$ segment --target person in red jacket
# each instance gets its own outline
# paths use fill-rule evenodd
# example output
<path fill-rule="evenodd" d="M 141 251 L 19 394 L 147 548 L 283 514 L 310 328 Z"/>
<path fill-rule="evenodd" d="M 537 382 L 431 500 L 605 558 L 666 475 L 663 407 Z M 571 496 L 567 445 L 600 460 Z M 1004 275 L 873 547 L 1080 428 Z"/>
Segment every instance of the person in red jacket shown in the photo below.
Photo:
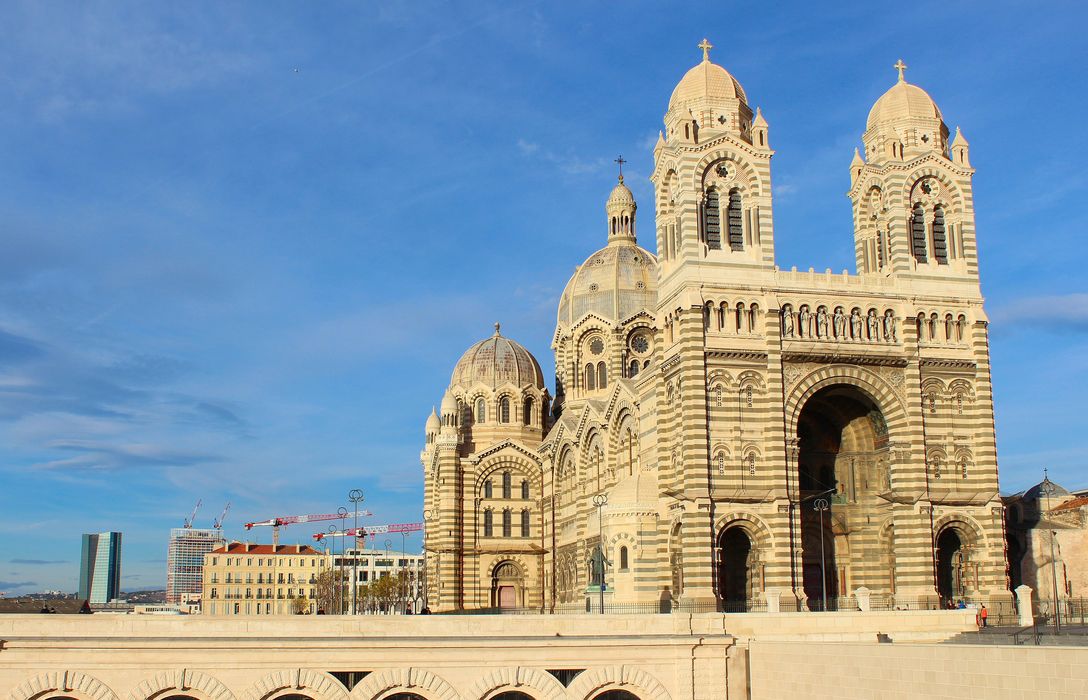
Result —
<path fill-rule="evenodd" d="M 979 614 L 980 621 L 983 628 L 987 627 L 987 620 L 988 612 L 986 606 L 982 604 Z"/>

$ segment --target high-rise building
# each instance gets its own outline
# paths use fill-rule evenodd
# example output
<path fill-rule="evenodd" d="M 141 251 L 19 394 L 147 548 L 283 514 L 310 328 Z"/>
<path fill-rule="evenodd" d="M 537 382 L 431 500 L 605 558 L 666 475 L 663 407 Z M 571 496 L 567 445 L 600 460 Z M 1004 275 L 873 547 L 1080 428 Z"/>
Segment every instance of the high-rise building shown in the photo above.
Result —
<path fill-rule="evenodd" d="M 121 546 L 122 532 L 104 532 L 102 533 L 83 534 L 79 586 L 79 597 L 93 604 L 105 604 L 118 597 L 120 593 L 121 563 Z"/>
<path fill-rule="evenodd" d="M 168 550 L 166 604 L 179 604 L 194 597 L 198 599 L 202 591 L 204 559 L 204 555 L 222 544 L 219 533 L 213 529 L 177 528 L 171 530 Z"/>

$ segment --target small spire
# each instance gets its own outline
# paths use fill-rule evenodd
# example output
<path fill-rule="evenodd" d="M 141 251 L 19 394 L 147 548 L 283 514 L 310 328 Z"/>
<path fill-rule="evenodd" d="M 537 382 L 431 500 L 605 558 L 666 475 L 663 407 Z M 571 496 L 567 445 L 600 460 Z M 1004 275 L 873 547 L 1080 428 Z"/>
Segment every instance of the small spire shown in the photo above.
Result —
<path fill-rule="evenodd" d="M 698 48 L 703 49 L 703 62 L 709 62 L 709 50 L 714 46 L 709 43 L 708 39 L 704 37 L 704 38 L 700 44 L 698 44 Z"/>
<path fill-rule="evenodd" d="M 624 165 L 627 161 L 620 155 L 613 161 L 618 164 L 619 169 L 618 182 L 623 184 L 624 180 L 622 171 L 623 163 Z"/>
<path fill-rule="evenodd" d="M 959 126 L 957 125 L 954 138 L 951 145 L 955 146 L 962 145 L 966 146 L 968 143 L 962 134 Z"/>
<path fill-rule="evenodd" d="M 898 70 L 898 82 L 905 82 L 904 72 L 907 67 L 903 62 L 901 58 L 892 66 Z"/>
<path fill-rule="evenodd" d="M 499 322 L 495 322 L 494 325 L 495 331 L 494 335 L 496 336 L 500 336 L 501 335 L 500 331 L 501 325 Z"/>
<path fill-rule="evenodd" d="M 760 107 L 757 106 L 756 114 L 753 120 L 753 125 L 760 126 L 768 126 L 768 125 L 763 115 L 762 115 Z"/>
<path fill-rule="evenodd" d="M 864 162 L 860 156 L 859 150 L 855 147 L 854 151 L 854 155 L 851 164 L 853 166 L 857 166 L 864 165 Z"/>

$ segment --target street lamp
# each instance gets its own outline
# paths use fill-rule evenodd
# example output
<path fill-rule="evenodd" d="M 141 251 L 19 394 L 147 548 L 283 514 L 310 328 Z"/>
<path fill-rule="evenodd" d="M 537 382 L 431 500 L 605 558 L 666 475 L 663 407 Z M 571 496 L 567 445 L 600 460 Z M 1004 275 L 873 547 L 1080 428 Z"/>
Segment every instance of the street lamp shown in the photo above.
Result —
<path fill-rule="evenodd" d="M 603 508 L 607 503 L 608 499 L 606 494 L 598 493 L 592 497 L 592 502 L 598 511 L 599 538 L 598 545 L 599 569 L 599 591 L 600 613 L 604 615 L 605 579 L 605 567 L 606 563 L 602 519 L 602 514 Z"/>
<path fill-rule="evenodd" d="M 435 513 L 429 509 L 424 509 L 423 514 L 425 525 L 425 530 L 422 540 L 421 555 L 423 556 L 422 567 L 419 574 L 420 580 L 418 585 L 421 591 L 423 607 L 424 610 L 429 609 L 429 581 L 428 577 L 427 536 L 431 527 L 430 523 Z"/>
<path fill-rule="evenodd" d="M 337 599 L 335 607 L 335 614 L 343 614 L 343 553 L 341 552 L 339 572 L 335 565 L 336 561 L 334 557 L 333 562 L 333 569 L 329 573 L 337 573 L 335 588 Z M 330 539 L 328 547 L 335 558 L 335 539 Z M 337 532 L 336 524 L 332 524 L 327 527 L 330 534 Z"/>
<path fill-rule="evenodd" d="M 821 578 L 822 600 L 822 610 L 827 612 L 826 573 L 824 519 L 824 513 L 830 509 L 830 504 L 828 499 L 824 498 L 819 498 L 814 501 L 814 509 L 819 513 L 820 519 L 820 528 L 819 535 L 821 547 Z"/>
<path fill-rule="evenodd" d="M 1058 596 L 1057 577 L 1056 561 L 1054 547 L 1054 542 L 1057 534 L 1055 530 L 1048 527 L 1050 535 L 1050 553 L 1052 573 L 1052 587 L 1054 599 L 1055 613 L 1055 633 L 1059 635 L 1061 630 L 1060 613 L 1060 604 Z M 1048 516 L 1050 511 L 1050 498 L 1057 493 L 1056 487 L 1049 479 L 1045 468 L 1044 471 L 1044 479 L 1040 486 L 1040 490 L 1047 498 L 1047 509 Z"/>
<path fill-rule="evenodd" d="M 358 526 L 359 504 L 365 500 L 362 489 L 351 489 L 348 496 L 349 501 L 353 503 L 354 507 L 353 529 L 357 530 Z M 357 614 L 357 552 L 353 555 L 352 562 L 352 615 Z"/>
<path fill-rule="evenodd" d="M 344 614 L 344 608 L 346 605 L 344 590 L 343 592 L 345 572 L 346 542 L 341 538 L 341 551 L 339 575 L 339 586 L 341 599 L 339 604 L 340 614 Z M 349 512 L 345 507 L 341 506 L 337 512 L 341 521 L 340 532 L 346 531 L 346 519 Z M 336 526 L 330 525 L 330 532 Z"/>

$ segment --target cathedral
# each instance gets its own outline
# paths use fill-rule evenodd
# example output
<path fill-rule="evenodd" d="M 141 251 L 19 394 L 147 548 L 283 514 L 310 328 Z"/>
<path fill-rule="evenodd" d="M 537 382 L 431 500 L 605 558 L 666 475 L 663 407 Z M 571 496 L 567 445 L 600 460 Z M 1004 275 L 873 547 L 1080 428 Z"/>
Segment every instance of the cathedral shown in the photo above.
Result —
<path fill-rule="evenodd" d="M 621 176 L 606 202 L 600 247 L 577 268 L 559 299 L 554 335 L 555 393 L 548 388 L 539 361 L 499 328 L 461 355 L 439 405 L 426 422 L 424 451 L 427 595 L 434 612 L 497 608 L 596 610 L 598 605 L 722 611 L 854 609 L 863 595 L 874 608 L 931 608 L 955 599 L 1009 600 L 996 455 L 987 322 L 980 289 L 968 143 L 957 129 L 952 137 L 938 107 L 923 89 L 906 81 L 901 60 L 896 81 L 873 105 L 849 169 L 856 273 L 783 270 L 776 267 L 769 124 L 733 75 L 710 60 L 710 43 L 702 41 L 702 60 L 683 76 L 671 94 L 654 155 L 655 223 L 650 233 L 640 229 L 635 198 Z"/>

